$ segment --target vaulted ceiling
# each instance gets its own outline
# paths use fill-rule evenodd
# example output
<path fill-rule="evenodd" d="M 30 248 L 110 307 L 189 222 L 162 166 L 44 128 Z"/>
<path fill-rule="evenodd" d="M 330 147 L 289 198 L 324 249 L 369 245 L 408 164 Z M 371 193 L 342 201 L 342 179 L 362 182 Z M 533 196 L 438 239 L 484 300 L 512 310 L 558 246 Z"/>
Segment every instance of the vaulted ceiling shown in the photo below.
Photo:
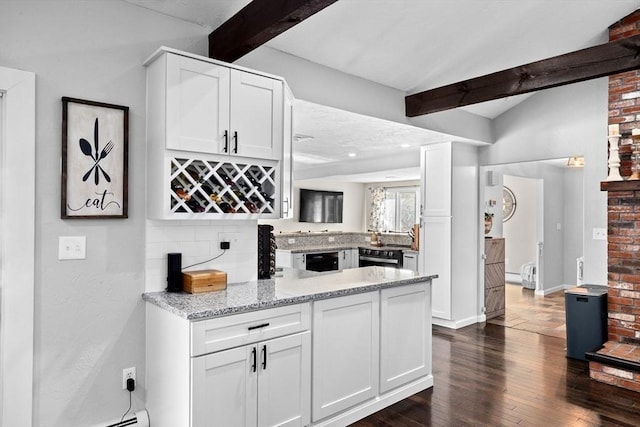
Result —
<path fill-rule="evenodd" d="M 608 26 L 640 7 L 640 0 L 340 0 L 268 42 L 267 46 L 327 67 L 403 91 L 410 94 L 581 49 L 605 42 Z M 124 0 L 131 3 L 207 27 L 213 30 L 246 5 L 250 0 Z M 526 94 L 464 107 L 466 111 L 492 119 L 532 95 Z"/>

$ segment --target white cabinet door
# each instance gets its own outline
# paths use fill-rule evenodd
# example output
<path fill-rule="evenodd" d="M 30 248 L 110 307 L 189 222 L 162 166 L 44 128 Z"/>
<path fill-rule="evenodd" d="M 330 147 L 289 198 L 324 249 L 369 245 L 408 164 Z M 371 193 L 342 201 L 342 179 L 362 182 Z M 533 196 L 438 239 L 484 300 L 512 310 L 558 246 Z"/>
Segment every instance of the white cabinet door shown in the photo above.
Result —
<path fill-rule="evenodd" d="M 258 345 L 258 373 L 258 426 L 263 427 L 277 426 L 300 427 L 309 425 L 310 421 L 311 389 L 311 335 L 309 331 L 268 341 Z"/>
<path fill-rule="evenodd" d="M 282 81 L 246 72 L 231 70 L 230 139 L 230 154 L 239 156 L 277 160 L 281 158 L 283 131 L 283 85 Z"/>
<path fill-rule="evenodd" d="M 418 272 L 418 254 L 414 253 L 403 253 L 403 268 L 406 269 Z"/>
<path fill-rule="evenodd" d="M 421 180 L 423 185 L 422 206 L 423 208 L 421 213 L 423 216 L 451 216 L 451 199 L 452 155 L 452 144 L 450 142 L 446 143 L 435 144 L 422 147 L 421 172 Z"/>
<path fill-rule="evenodd" d="M 292 264 L 293 268 L 302 270 L 306 270 L 306 258 L 305 254 L 301 253 L 295 253 L 297 254 L 292 254 Z"/>
<path fill-rule="evenodd" d="M 258 378 L 257 369 L 257 349 L 256 345 L 252 345 L 192 358 L 191 427 L 244 426 L 255 426 L 257 421 L 257 382 Z"/>
<path fill-rule="evenodd" d="M 430 297 L 430 286 L 422 283 L 400 287 L 381 290 L 381 317 L 380 321 L 381 333 L 380 356 L 380 392 L 383 393 L 431 373 L 431 357 L 430 338 L 431 334 Z"/>
<path fill-rule="evenodd" d="M 340 270 L 345 269 L 352 268 L 351 253 L 347 250 L 342 250 L 338 251 L 338 269 Z"/>
<path fill-rule="evenodd" d="M 313 315 L 313 353 L 312 418 L 314 422 L 351 407 L 376 396 L 378 392 L 379 369 L 379 292 L 370 292 L 314 302 Z"/>
<path fill-rule="evenodd" d="M 426 275 L 431 275 L 436 274 L 439 278 L 433 279 L 432 310 L 432 316 L 447 320 L 451 320 L 452 311 L 451 306 L 451 221 L 451 217 L 427 217 L 423 219 L 423 226 L 421 230 L 421 242 L 426 242 L 422 245 L 422 273 Z"/>
<path fill-rule="evenodd" d="M 221 66 L 177 55 L 169 54 L 167 58 L 166 137 L 166 147 L 171 149 L 211 153 L 222 153 L 228 141 L 224 138 L 229 125 L 229 101 L 230 69 Z"/>

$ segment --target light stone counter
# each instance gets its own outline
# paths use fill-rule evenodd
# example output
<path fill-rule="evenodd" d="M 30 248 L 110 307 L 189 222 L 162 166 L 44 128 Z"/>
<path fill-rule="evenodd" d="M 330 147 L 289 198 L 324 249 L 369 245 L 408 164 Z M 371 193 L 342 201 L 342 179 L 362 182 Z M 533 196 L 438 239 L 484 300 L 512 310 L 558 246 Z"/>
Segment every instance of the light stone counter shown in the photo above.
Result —
<path fill-rule="evenodd" d="M 371 291 L 379 289 L 427 281 L 437 278 L 437 275 L 423 275 L 409 270 L 380 267 L 365 267 L 326 272 L 316 272 L 286 268 L 272 279 L 229 284 L 225 290 L 199 294 L 159 292 L 143 294 L 143 299 L 185 319 L 194 320 L 215 317 L 268 308 Z"/>

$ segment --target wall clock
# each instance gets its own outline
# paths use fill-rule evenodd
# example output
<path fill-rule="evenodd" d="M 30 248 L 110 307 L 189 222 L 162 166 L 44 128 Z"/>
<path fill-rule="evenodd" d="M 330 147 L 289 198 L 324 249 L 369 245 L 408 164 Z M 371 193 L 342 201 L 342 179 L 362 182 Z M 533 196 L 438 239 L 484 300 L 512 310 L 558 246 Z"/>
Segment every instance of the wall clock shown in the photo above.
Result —
<path fill-rule="evenodd" d="M 503 212 L 503 222 L 507 221 L 514 215 L 516 208 L 516 198 L 512 190 L 505 186 L 503 186 L 503 204 L 502 208 Z"/>

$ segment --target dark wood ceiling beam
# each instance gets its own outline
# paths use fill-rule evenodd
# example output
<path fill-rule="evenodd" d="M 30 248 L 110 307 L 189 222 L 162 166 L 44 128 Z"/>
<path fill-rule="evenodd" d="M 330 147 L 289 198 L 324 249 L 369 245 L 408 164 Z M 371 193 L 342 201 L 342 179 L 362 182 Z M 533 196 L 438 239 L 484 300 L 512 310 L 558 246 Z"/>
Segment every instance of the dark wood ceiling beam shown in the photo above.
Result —
<path fill-rule="evenodd" d="M 209 57 L 227 62 L 233 62 L 263 44 L 332 4 L 338 0 L 254 0 L 215 30 L 209 36 Z"/>
<path fill-rule="evenodd" d="M 412 117 L 521 94 L 555 87 L 624 72 L 640 68 L 640 35 L 631 37 L 531 63 L 475 78 L 406 96 L 405 100 L 406 116 Z"/>

